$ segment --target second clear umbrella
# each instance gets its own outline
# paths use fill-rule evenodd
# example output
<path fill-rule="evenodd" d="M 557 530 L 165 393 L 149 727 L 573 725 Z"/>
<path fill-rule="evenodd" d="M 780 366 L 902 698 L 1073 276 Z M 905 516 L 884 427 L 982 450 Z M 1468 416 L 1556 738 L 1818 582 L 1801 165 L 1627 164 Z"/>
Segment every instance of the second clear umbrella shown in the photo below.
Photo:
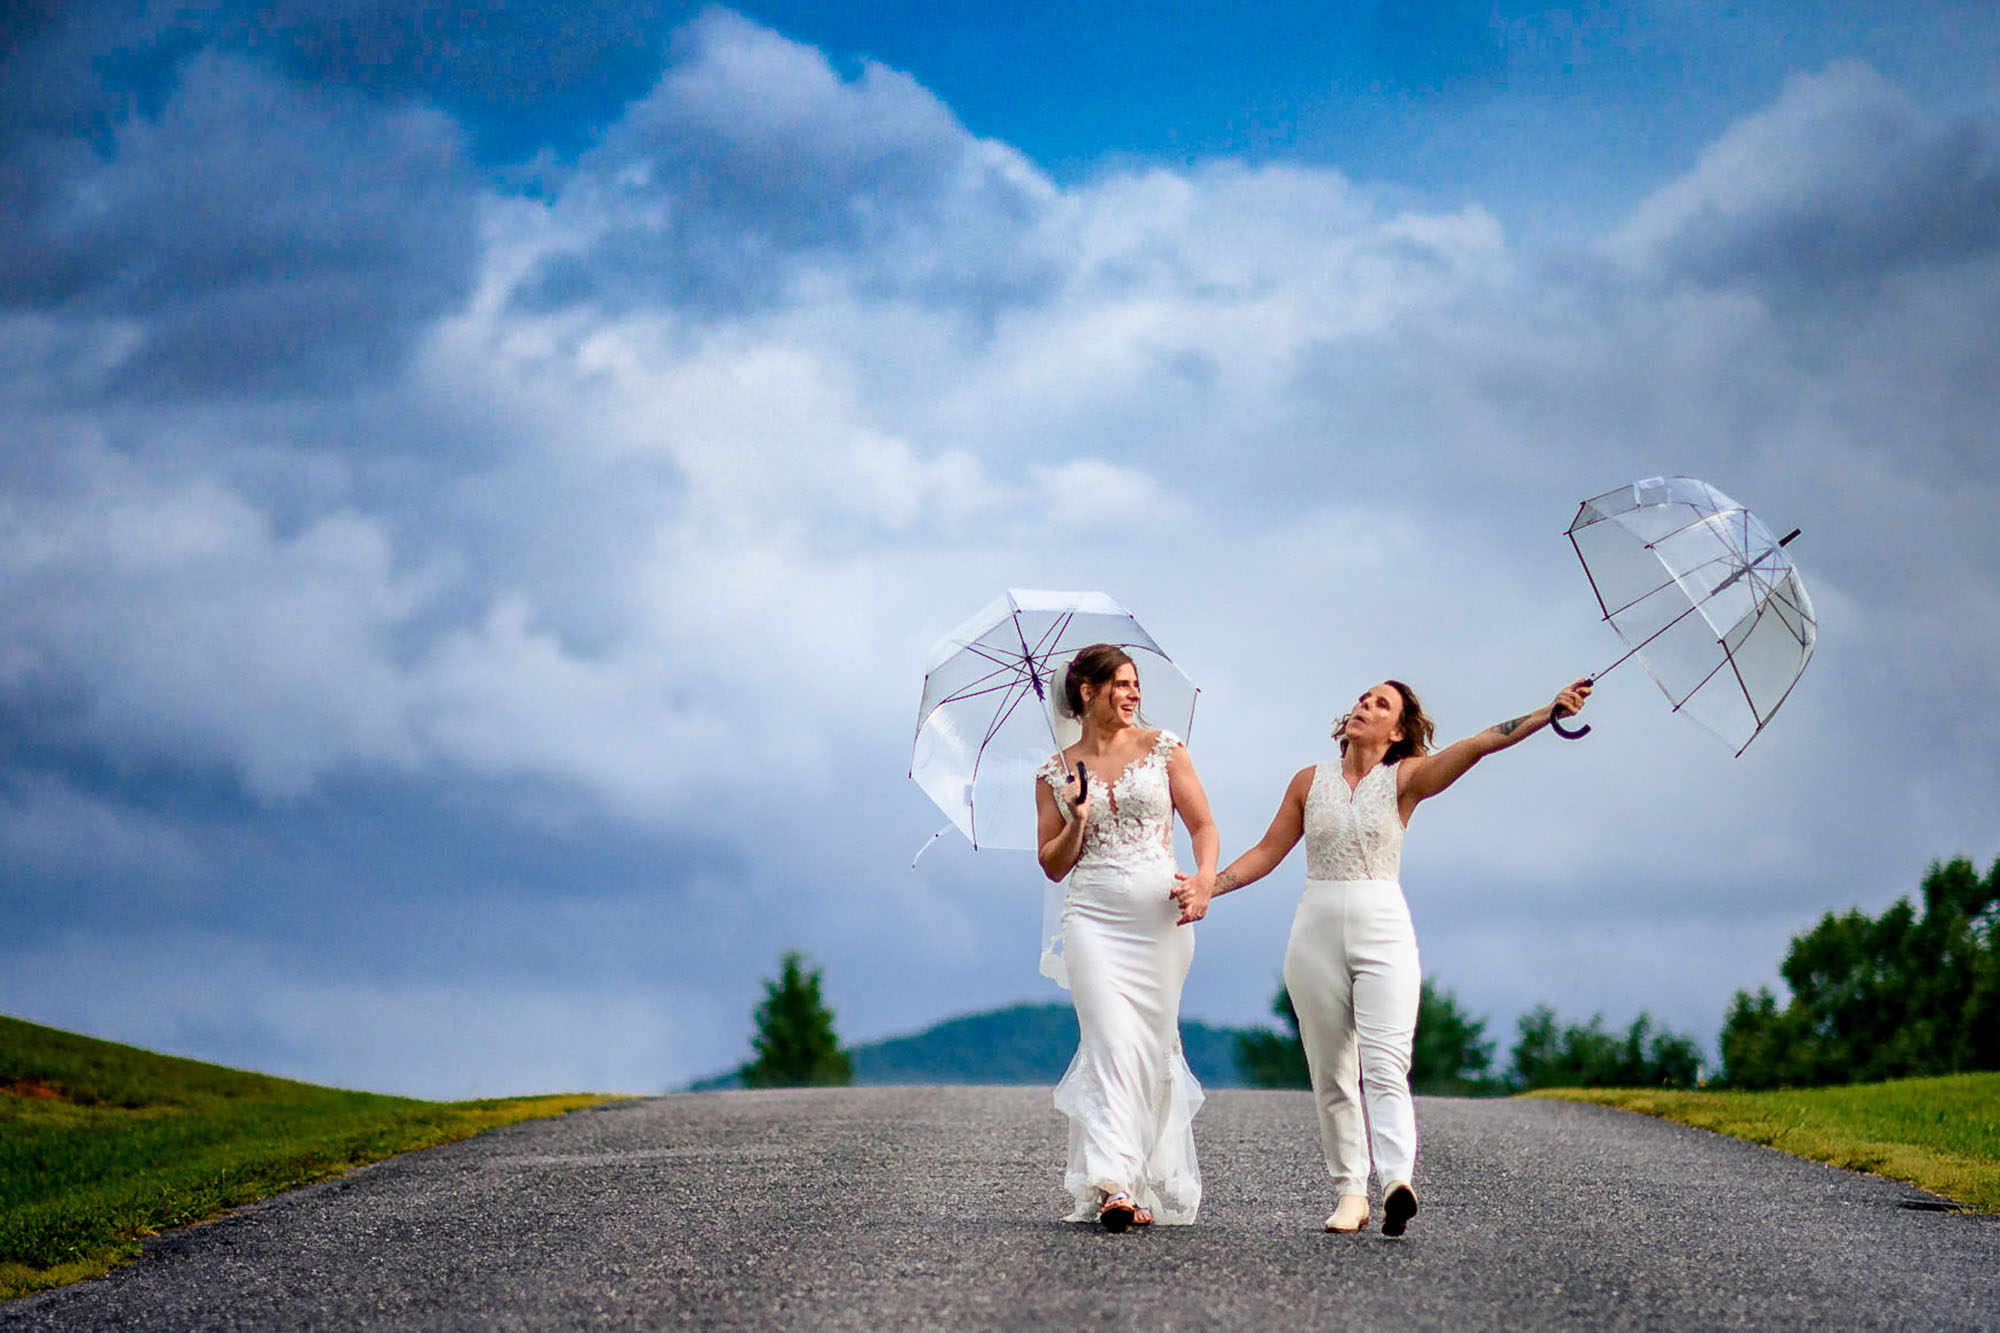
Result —
<path fill-rule="evenodd" d="M 1810 600 L 1785 548 L 1798 532 L 1777 539 L 1758 517 L 1707 483 L 1690 477 L 1657 477 L 1626 485 L 1584 501 L 1567 531 L 1608 622 L 1628 648 L 1612 667 L 1636 655 L 1678 712 L 1684 712 L 1741 753 L 1771 720 L 1808 664 L 1816 644 L 1817 620 Z M 1566 729 L 1558 720 L 1556 730 L 1574 739 L 1590 728 Z"/>

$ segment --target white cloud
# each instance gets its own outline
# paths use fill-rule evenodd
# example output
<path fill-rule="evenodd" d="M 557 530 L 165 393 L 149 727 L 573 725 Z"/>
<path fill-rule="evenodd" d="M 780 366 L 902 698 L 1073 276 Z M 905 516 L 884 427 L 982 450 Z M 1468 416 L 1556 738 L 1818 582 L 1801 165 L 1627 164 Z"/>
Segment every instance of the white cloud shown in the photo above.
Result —
<path fill-rule="evenodd" d="M 214 476 L 154 477 L 112 451 L 85 441 L 71 461 L 79 487 L 56 500 L 0 508 L 0 568 L 12 591 L 4 613 L 11 643 L 6 684 L 25 698 L 68 713 L 77 735 L 123 763 L 218 764 L 237 769 L 250 789 L 268 800 L 300 796 L 327 766 L 351 759 L 396 765 L 413 760 L 393 657 L 394 633 L 426 599 L 426 579 L 397 568 L 381 525 L 353 512 L 332 511 L 291 534 L 276 533 L 270 518 Z"/>
<path fill-rule="evenodd" d="M 189 58 L 157 113 L 117 119 L 101 153 L 74 158 L 32 144 L 20 152 L 22 222 L 0 263 L 0 309 L 64 313 L 105 333 L 99 345 L 117 350 L 96 387 L 170 397 L 345 384 L 392 368 L 421 328 L 463 298 L 476 260 L 469 181 L 458 158 L 458 127 L 441 114 L 422 108 L 378 108 L 339 90 L 301 90 L 241 60 L 206 51 Z"/>
<path fill-rule="evenodd" d="M 988 307 L 1036 292 L 1047 279 L 1033 242 L 1042 213 L 1054 201 L 1055 189 L 1014 150 L 969 135 L 945 106 L 905 74 L 868 61 L 853 80 L 842 79 L 822 54 L 722 10 L 711 10 L 681 31 L 676 58 L 652 92 L 629 107 L 565 185 L 560 207 L 578 225 L 579 237 L 555 252 L 523 294 L 530 306 L 548 309 L 587 303 L 612 310 L 649 302 L 674 304 L 693 314 L 727 317 L 747 306 L 779 304 L 829 270 L 884 294 L 942 304 Z"/>

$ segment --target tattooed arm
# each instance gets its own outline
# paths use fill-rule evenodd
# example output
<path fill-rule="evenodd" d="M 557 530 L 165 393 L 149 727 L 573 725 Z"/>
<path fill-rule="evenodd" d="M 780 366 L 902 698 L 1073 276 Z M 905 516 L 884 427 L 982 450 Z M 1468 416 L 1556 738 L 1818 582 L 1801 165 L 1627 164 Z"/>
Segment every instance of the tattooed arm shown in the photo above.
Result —
<path fill-rule="evenodd" d="M 1406 823 L 1417 803 L 1443 792 L 1483 757 L 1514 746 L 1547 725 L 1558 708 L 1566 715 L 1580 711 L 1593 686 L 1587 677 L 1560 691 L 1551 703 L 1529 713 L 1504 721 L 1432 754 L 1404 761 L 1398 773 L 1400 814 Z"/>
<path fill-rule="evenodd" d="M 1305 797 L 1316 770 L 1310 766 L 1297 773 L 1290 783 L 1270 826 L 1260 842 L 1235 859 L 1215 879 L 1213 896 L 1219 896 L 1252 883 L 1268 874 L 1291 852 L 1302 836 Z"/>

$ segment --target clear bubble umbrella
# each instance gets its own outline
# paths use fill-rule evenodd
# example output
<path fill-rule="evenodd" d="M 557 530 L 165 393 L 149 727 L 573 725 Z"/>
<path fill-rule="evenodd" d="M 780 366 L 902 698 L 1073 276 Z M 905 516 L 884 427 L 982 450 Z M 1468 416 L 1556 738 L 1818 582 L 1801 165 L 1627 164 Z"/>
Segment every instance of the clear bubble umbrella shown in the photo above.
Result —
<path fill-rule="evenodd" d="M 1688 477 L 1659 477 L 1636 482 L 1583 501 L 1568 532 L 1604 615 L 1628 650 L 1594 679 L 1636 655 L 1673 705 L 1732 746 L 1738 756 L 1768 724 L 1808 664 L 1816 641 L 1816 620 L 1810 600 L 1785 548 L 1799 530 L 1777 539 L 1757 516 L 1705 482 Z M 1574 739 L 1590 731 L 1588 724 L 1571 730 L 1558 720 L 1553 725 L 1563 735 Z"/>

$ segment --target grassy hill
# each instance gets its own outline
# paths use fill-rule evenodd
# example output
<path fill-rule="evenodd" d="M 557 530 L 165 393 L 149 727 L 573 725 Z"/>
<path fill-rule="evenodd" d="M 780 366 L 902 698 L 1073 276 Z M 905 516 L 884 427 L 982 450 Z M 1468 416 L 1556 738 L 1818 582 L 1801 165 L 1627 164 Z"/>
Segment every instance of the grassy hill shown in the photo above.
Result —
<path fill-rule="evenodd" d="M 163 1055 L 0 1016 L 0 1300 L 98 1274 L 138 1253 L 139 1238 L 402 1152 L 448 1142 L 524 1119 L 555 1115 L 609 1099 L 592 1094 L 444 1103 L 333 1089 Z"/>
<path fill-rule="evenodd" d="M 1078 1029 L 1073 1009 L 1067 1004 L 1021 1005 L 946 1020 L 917 1033 L 850 1048 L 857 1085 L 984 1083 L 989 1084 L 1053 1084 L 1061 1078 L 1077 1047 Z M 1189 1064 L 1205 1088 L 1245 1086 L 1234 1059 L 1233 1040 L 1237 1030 L 1186 1020 L 1181 1023 L 1183 1046 Z M 741 1086 L 734 1072 L 696 1082 L 691 1089 L 699 1091 Z"/>

